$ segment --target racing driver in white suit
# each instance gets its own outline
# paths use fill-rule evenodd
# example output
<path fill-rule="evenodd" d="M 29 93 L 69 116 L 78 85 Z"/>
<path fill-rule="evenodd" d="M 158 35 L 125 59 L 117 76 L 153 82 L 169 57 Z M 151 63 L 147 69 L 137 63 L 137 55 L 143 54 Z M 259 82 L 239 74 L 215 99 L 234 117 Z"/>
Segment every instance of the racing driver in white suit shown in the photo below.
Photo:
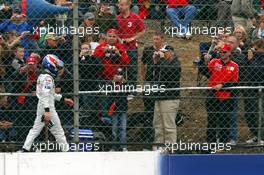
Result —
<path fill-rule="evenodd" d="M 64 64 L 57 56 L 49 54 L 45 56 L 42 61 L 43 72 L 39 76 L 37 81 L 37 85 L 36 94 L 38 98 L 37 115 L 34 124 L 33 128 L 29 132 L 25 142 L 23 146 L 23 152 L 29 152 L 33 143 L 35 138 L 39 135 L 44 126 L 46 125 L 50 131 L 54 136 L 56 140 L 59 145 L 61 151 L 66 152 L 69 150 L 69 146 L 66 140 L 66 138 L 57 113 L 55 107 L 55 100 L 59 101 L 63 98 L 61 94 L 55 94 L 55 88 L 54 79 L 57 75 L 59 68 L 63 68 Z M 70 99 L 64 97 L 64 103 L 68 105 L 73 106 L 74 102 Z"/>

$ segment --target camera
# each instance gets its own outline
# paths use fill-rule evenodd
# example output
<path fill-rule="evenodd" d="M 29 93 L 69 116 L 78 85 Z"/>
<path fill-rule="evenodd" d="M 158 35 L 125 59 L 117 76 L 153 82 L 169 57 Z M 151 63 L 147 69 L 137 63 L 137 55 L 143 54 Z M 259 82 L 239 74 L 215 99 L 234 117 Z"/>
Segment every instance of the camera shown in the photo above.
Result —
<path fill-rule="evenodd" d="M 116 47 L 114 46 L 109 46 L 107 50 L 106 51 L 105 55 L 108 59 L 109 58 L 113 56 L 115 56 L 115 51 Z"/>

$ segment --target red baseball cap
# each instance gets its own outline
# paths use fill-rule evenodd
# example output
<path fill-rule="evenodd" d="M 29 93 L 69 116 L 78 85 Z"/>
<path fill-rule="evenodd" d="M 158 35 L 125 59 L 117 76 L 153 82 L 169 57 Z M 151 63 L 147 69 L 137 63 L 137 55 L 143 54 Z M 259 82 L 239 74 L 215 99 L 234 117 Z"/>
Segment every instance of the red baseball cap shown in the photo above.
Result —
<path fill-rule="evenodd" d="M 107 32 L 107 34 L 117 34 L 117 30 L 115 29 L 109 29 Z"/>
<path fill-rule="evenodd" d="M 224 44 L 222 48 L 219 50 L 229 52 L 231 51 L 231 46 L 228 44 Z"/>
<path fill-rule="evenodd" d="M 26 64 L 30 64 L 35 65 L 37 64 L 37 58 L 33 56 L 31 56 L 27 58 L 26 63 Z"/>

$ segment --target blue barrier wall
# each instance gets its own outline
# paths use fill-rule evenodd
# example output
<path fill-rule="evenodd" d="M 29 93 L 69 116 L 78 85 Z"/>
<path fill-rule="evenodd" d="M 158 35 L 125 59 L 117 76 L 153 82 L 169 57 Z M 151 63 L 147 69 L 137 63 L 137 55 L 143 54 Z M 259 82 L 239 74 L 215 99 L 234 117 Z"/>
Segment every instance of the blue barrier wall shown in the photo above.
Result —
<path fill-rule="evenodd" d="M 159 174 L 162 175 L 264 175 L 264 154 L 262 155 L 160 155 L 160 170 Z"/>

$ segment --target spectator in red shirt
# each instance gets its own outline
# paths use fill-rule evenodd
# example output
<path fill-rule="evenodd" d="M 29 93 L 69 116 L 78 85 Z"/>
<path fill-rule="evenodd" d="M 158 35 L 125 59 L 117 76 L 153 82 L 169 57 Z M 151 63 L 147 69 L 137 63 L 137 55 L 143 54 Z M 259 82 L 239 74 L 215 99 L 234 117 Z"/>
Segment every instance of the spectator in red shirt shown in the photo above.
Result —
<path fill-rule="evenodd" d="M 134 83 L 132 84 L 136 84 L 137 80 L 137 74 L 138 68 L 137 64 L 138 60 L 138 56 L 137 39 L 138 39 L 143 36 L 143 35 L 145 31 L 145 27 L 144 23 L 140 17 L 134 13 L 130 12 L 130 8 L 131 2 L 130 0 L 119 0 L 118 6 L 119 8 L 120 13 L 117 17 L 117 19 L 119 26 L 118 31 L 118 35 L 120 38 L 124 45 L 128 55 L 131 61 L 131 66 L 129 66 L 128 75 L 128 81 Z"/>
<path fill-rule="evenodd" d="M 175 26 L 176 27 L 178 28 L 178 37 L 183 37 L 190 38 L 191 36 L 191 31 L 189 30 L 189 26 L 193 18 L 195 17 L 197 10 L 193 5 L 189 5 L 189 4 L 188 0 L 164 0 L 167 4 L 168 5 L 166 11 L 167 15 Z M 181 21 L 180 17 L 183 16 L 183 18 Z"/>
<path fill-rule="evenodd" d="M 123 44 L 122 44 L 118 41 L 117 30 L 115 29 L 110 29 L 107 31 L 106 42 L 101 43 L 99 46 L 98 45 L 94 52 L 94 57 L 99 58 L 102 60 L 103 68 L 104 66 L 103 71 L 99 73 L 99 77 L 103 80 L 101 81 L 102 87 L 105 85 L 112 85 L 112 81 L 113 81 L 116 70 L 121 67 L 123 68 L 130 63 L 130 60 L 125 50 L 125 48 Z M 100 104 L 101 102 L 102 112 L 102 117 L 105 118 L 109 118 L 108 114 L 108 110 L 111 105 L 111 102 L 112 98 L 107 96 L 103 96 L 105 97 L 101 97 Z"/>
<path fill-rule="evenodd" d="M 219 127 L 219 138 L 220 142 L 225 143 L 229 142 L 230 129 L 231 117 L 234 106 L 234 97 L 233 99 L 234 92 L 230 90 L 221 90 L 221 88 L 233 86 L 236 86 L 238 81 L 238 67 L 237 63 L 233 62 L 231 59 L 231 46 L 228 44 L 224 44 L 220 51 L 220 59 L 212 59 L 208 64 L 208 72 L 210 73 L 210 77 L 208 82 L 208 86 L 213 88 L 209 92 L 208 97 L 206 101 L 206 106 L 208 115 L 207 136 L 207 140 L 209 143 L 213 143 L 217 141 L 217 130 Z"/>
<path fill-rule="evenodd" d="M 96 57 L 100 57 L 104 66 L 104 70 L 100 73 L 100 77 L 104 79 L 105 80 L 113 80 L 113 77 L 116 70 L 118 68 L 121 66 L 126 66 L 130 61 L 128 55 L 127 55 L 125 50 L 124 45 L 118 42 L 117 30 L 115 29 L 109 29 L 107 32 L 107 36 L 106 41 L 97 46 L 97 47 L 94 52 L 94 56 Z"/>

